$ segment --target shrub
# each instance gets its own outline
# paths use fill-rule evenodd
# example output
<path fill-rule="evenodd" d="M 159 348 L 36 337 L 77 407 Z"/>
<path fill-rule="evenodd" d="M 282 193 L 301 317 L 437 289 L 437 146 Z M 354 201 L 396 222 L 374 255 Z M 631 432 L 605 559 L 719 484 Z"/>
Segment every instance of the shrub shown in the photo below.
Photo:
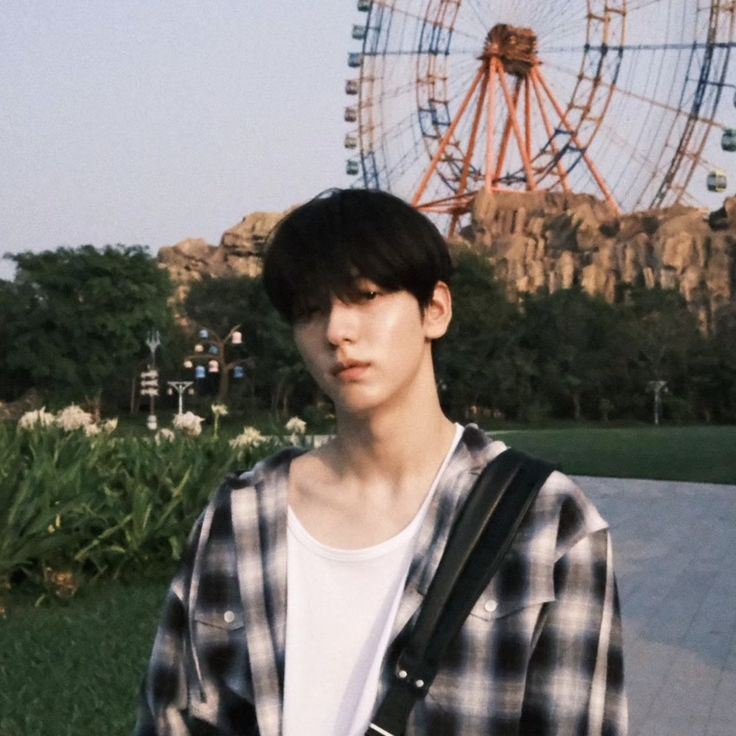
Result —
<path fill-rule="evenodd" d="M 72 595 L 85 579 L 102 575 L 115 578 L 123 575 L 167 572 L 180 555 L 189 530 L 215 487 L 234 469 L 248 467 L 283 444 L 281 436 L 255 436 L 253 428 L 247 428 L 232 443 L 212 432 L 197 434 L 161 430 L 155 435 L 115 437 L 111 433 L 113 423 L 100 424 L 72 422 L 78 429 L 65 431 L 59 423 L 37 420 L 17 424 L 0 424 L 0 590 L 22 579 L 43 585 L 61 597 Z M 290 422 L 291 439 L 301 442 L 303 426 L 300 419 Z M 108 431 L 88 432 L 89 426 L 102 427 Z"/>

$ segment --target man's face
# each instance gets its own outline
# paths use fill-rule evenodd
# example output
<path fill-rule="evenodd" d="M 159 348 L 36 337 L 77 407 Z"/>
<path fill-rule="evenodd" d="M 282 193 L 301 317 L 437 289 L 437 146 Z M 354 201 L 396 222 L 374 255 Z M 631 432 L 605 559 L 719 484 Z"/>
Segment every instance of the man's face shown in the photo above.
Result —
<path fill-rule="evenodd" d="M 294 335 L 296 344 L 311 374 L 323 390 L 334 402 L 338 411 L 358 414 L 399 402 L 415 388 L 422 372 L 431 369 L 431 340 L 438 336 L 435 324 L 421 310 L 415 297 L 405 290 L 390 292 L 365 279 L 358 279 L 357 284 L 359 296 L 356 301 L 344 302 L 333 296 L 328 312 L 314 310 L 294 324 Z"/>

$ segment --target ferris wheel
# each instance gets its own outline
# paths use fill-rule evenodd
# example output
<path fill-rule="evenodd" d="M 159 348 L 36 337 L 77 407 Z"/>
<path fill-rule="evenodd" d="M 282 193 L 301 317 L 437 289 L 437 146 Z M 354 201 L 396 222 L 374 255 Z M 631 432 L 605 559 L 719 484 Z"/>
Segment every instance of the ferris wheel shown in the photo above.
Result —
<path fill-rule="evenodd" d="M 452 229 L 479 189 L 588 192 L 608 201 L 615 210 L 630 211 L 674 205 L 716 204 L 712 194 L 727 190 L 729 169 L 734 169 L 736 145 L 736 76 L 729 63 L 736 40 L 736 2 L 732 0 L 357 0 L 360 21 L 351 30 L 358 47 L 347 55 L 354 76 L 346 81 L 348 100 L 344 116 L 350 127 L 343 142 L 349 153 L 346 169 L 357 185 L 395 192 L 423 210 L 450 215 Z"/>

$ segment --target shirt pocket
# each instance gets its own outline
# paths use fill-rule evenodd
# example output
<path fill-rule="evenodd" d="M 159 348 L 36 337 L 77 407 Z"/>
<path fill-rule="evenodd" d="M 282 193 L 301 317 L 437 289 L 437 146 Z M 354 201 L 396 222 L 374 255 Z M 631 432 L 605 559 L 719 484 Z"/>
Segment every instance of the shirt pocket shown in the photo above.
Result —
<path fill-rule="evenodd" d="M 459 634 L 450 645 L 427 698 L 427 707 L 445 713 L 450 712 L 461 717 L 469 735 L 477 727 L 479 733 L 485 733 L 492 719 L 515 719 L 520 715 L 528 664 L 541 625 L 545 605 L 554 600 L 553 566 L 549 563 L 511 556 L 504 563 L 474 605 Z"/>
<path fill-rule="evenodd" d="M 208 611 L 197 610 L 193 613 L 194 627 L 194 646 L 197 660 L 201 669 L 202 683 L 205 691 L 209 693 L 211 688 L 221 692 L 228 691 L 246 700 L 252 700 L 252 687 L 243 613 L 233 608 L 225 608 Z"/>

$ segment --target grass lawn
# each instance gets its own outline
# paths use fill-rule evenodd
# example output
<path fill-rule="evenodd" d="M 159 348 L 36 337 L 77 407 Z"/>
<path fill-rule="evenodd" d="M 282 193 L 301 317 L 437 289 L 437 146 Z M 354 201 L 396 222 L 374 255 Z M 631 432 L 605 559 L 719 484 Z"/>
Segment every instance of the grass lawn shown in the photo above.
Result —
<path fill-rule="evenodd" d="M 7 617 L 0 620 L 0 735 L 8 736 L 129 736 L 133 728 L 138 690 L 151 647 L 167 583 L 146 581 L 129 585 L 106 583 L 86 588 L 68 604 L 55 603 L 34 607 L 34 597 L 14 594 L 7 603 Z"/>
<path fill-rule="evenodd" d="M 563 470 L 569 474 L 736 484 L 736 426 L 628 427 L 604 428 L 591 427 L 554 429 L 491 431 L 492 435 L 512 446 L 561 465 Z"/>

